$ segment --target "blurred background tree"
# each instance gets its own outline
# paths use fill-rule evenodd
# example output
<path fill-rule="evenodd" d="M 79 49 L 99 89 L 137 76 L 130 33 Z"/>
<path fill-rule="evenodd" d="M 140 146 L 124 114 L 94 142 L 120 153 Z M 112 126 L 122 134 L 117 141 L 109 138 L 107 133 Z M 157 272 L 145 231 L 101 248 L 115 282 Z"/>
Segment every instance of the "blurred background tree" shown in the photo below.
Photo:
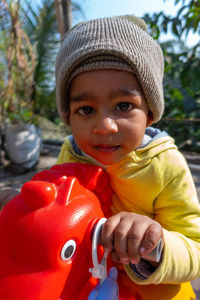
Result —
<path fill-rule="evenodd" d="M 14 121 L 24 119 L 31 117 L 33 106 L 32 99 L 33 77 L 35 65 L 35 57 L 29 37 L 21 25 L 19 14 L 20 7 L 19 6 L 19 2 L 10 1 L 9 5 L 5 0 L 1 2 L 1 11 L 3 16 L 1 24 L 1 35 L 0 44 L 2 55 L 0 62 L 1 69 L 0 80 L 1 89 L 0 100 L 1 128 L 4 124 L 7 119 Z"/>
<path fill-rule="evenodd" d="M 155 39 L 159 39 L 162 32 L 167 33 L 171 31 L 176 39 L 161 43 L 165 59 L 165 76 L 164 83 L 165 109 L 164 118 L 159 123 L 159 127 L 168 131 L 172 136 L 176 137 L 176 141 L 180 148 L 187 150 L 191 150 L 200 152 L 199 142 L 200 138 L 200 70 L 200 38 L 194 46 L 190 48 L 186 46 L 185 40 L 187 39 L 189 32 L 198 33 L 200 37 L 200 0 L 192 0 L 187 3 L 183 0 L 182 3 L 182 7 L 178 10 L 177 15 L 173 17 L 166 15 L 162 12 L 156 13 L 152 15 L 146 14 L 144 16 L 145 21 L 148 23 L 150 32 Z M 174 4 L 178 4 L 182 0 L 175 0 Z"/>
<path fill-rule="evenodd" d="M 23 0 L 2 0 L 0 3 L 0 48 L 2 54 L 0 60 L 1 113 L 2 127 L 5 122 L 21 119 L 23 121 L 32 121 L 34 116 L 40 115 L 46 117 L 54 122 L 57 117 L 55 101 L 55 80 L 54 75 L 55 59 L 60 43 L 61 37 L 58 29 L 62 20 L 68 19 L 65 23 L 65 31 L 71 27 L 71 15 L 78 12 L 82 13 L 80 6 L 76 3 L 66 0 L 59 1 L 49 0 L 37 0 L 33 1 Z M 57 2 L 61 3 L 65 15 L 61 16 L 62 9 L 59 14 L 57 8 Z M 67 12 L 66 8 L 67 3 L 69 8 Z M 28 67 L 32 69 L 28 72 Z"/>

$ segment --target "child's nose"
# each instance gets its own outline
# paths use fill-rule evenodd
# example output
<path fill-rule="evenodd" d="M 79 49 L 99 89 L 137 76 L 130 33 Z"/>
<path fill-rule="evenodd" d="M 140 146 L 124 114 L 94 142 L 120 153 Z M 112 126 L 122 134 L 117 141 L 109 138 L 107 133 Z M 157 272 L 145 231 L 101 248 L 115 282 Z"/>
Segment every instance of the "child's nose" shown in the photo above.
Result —
<path fill-rule="evenodd" d="M 118 127 L 116 122 L 113 118 L 107 117 L 99 119 L 98 119 L 94 127 L 93 132 L 96 134 L 100 134 L 117 133 L 118 131 Z"/>

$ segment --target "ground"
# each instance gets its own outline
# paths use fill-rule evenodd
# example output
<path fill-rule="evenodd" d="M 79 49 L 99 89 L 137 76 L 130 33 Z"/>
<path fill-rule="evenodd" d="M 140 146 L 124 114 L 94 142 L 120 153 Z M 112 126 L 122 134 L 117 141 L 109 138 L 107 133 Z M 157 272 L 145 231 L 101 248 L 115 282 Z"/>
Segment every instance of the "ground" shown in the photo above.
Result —
<path fill-rule="evenodd" d="M 44 169 L 46 169 L 55 164 L 57 156 L 59 152 L 60 147 L 59 145 L 45 144 L 44 143 L 44 147 L 39 162 L 35 168 L 29 172 L 24 174 L 13 174 L 9 167 L 0 167 L 0 190 L 3 188 L 7 188 L 11 187 L 20 188 L 22 185 L 33 177 L 33 175 Z M 183 153 L 187 160 L 189 164 L 194 180 L 199 198 L 200 200 L 200 155 L 192 153 L 187 153 L 185 152 Z M 193 287 L 197 296 L 196 300 L 200 300 L 200 278 L 192 282 Z"/>

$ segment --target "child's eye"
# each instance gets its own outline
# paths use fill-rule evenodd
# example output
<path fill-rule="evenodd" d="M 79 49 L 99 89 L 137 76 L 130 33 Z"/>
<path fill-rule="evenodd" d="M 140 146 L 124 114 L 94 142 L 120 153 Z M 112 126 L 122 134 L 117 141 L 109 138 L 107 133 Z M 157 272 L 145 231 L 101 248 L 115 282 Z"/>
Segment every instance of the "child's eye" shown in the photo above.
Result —
<path fill-rule="evenodd" d="M 133 104 L 128 102 L 122 102 L 118 104 L 116 108 L 118 111 L 128 112 L 129 111 L 133 108 Z"/>
<path fill-rule="evenodd" d="M 84 116 L 89 115 L 93 113 L 94 113 L 94 109 L 90 106 L 86 106 L 79 108 L 77 112 L 81 115 Z"/>

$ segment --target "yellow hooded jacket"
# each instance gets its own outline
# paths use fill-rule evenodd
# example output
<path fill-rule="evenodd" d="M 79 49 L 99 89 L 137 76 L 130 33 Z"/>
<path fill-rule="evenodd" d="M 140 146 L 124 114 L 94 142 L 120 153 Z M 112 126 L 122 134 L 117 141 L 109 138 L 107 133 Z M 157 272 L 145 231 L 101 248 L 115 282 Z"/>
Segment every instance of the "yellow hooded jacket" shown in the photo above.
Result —
<path fill-rule="evenodd" d="M 110 178 L 110 182 L 115 194 L 112 199 L 112 213 L 115 214 L 121 211 L 128 211 L 146 215 L 159 222 L 163 228 L 165 244 L 160 265 L 147 279 L 140 279 L 133 271 L 130 265 L 119 266 L 119 279 L 124 285 L 134 293 L 138 292 L 143 300 L 191 300 L 196 298 L 189 282 L 200 275 L 200 207 L 192 177 L 186 162 L 182 154 L 178 151 L 173 139 L 166 135 L 150 141 L 147 145 L 129 153 L 123 160 L 116 164 L 111 165 L 104 168 Z M 74 151 L 73 138 L 67 138 L 62 147 L 56 164 L 68 162 L 95 163 L 93 159 L 82 154 L 80 150 Z"/>

